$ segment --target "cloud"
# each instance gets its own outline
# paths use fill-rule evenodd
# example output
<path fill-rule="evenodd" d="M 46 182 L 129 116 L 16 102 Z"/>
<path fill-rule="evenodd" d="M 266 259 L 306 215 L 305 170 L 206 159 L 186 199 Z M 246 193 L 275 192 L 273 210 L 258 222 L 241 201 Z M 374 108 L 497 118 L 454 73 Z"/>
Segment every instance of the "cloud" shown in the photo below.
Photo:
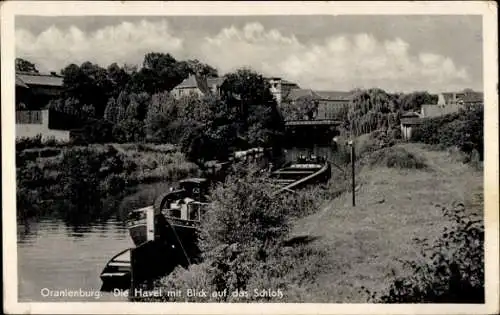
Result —
<path fill-rule="evenodd" d="M 71 63 L 80 64 L 85 61 L 95 62 L 102 66 L 106 66 L 114 62 L 140 64 L 146 52 L 155 51 L 170 52 L 174 54 L 183 49 L 183 40 L 173 35 L 168 24 L 165 20 L 154 22 L 143 20 L 136 23 L 124 22 L 120 24 L 107 26 L 90 33 L 86 33 L 74 26 L 66 29 L 62 29 L 52 26 L 36 36 L 24 29 L 16 29 L 16 56 L 28 59 L 38 65 L 41 70 L 58 70 Z"/>
<path fill-rule="evenodd" d="M 449 57 L 423 52 L 414 55 L 410 54 L 410 45 L 401 38 L 381 41 L 367 33 L 352 35 L 331 36 L 315 44 L 300 42 L 292 35 L 285 35 L 276 30 L 265 30 L 263 26 L 257 23 L 251 23 L 240 29 L 233 27 L 223 29 L 215 36 L 205 38 L 201 51 L 206 60 L 224 71 L 230 71 L 243 65 L 248 65 L 268 75 L 275 75 L 299 82 L 302 86 L 320 89 L 350 89 L 356 87 L 380 87 L 389 90 L 412 90 L 419 89 L 440 90 L 452 88 L 456 86 L 466 86 L 469 81 L 469 75 L 465 68 L 457 66 Z"/>
<path fill-rule="evenodd" d="M 36 36 L 24 29 L 16 29 L 16 43 L 17 55 L 36 63 L 43 70 L 58 70 L 70 63 L 80 63 L 87 60 L 106 66 L 113 62 L 140 64 L 145 53 L 152 51 L 169 52 L 177 58 L 196 58 L 218 68 L 222 74 L 243 67 L 250 67 L 268 76 L 280 76 L 289 80 L 298 82 L 301 86 L 318 89 L 347 90 L 357 87 L 378 87 L 391 91 L 401 91 L 426 89 L 433 91 L 446 90 L 467 87 L 471 80 L 466 68 L 456 65 L 450 57 L 424 51 L 416 51 L 419 47 L 411 47 L 403 38 L 395 38 L 388 40 L 380 40 L 369 33 L 332 35 L 315 42 L 299 41 L 295 35 L 283 33 L 275 29 L 266 29 L 261 23 L 249 23 L 240 28 L 229 26 L 211 35 L 201 35 L 205 30 L 195 33 L 179 33 L 174 31 L 164 19 L 153 22 L 144 20 L 139 22 L 124 22 L 120 24 L 107 26 L 93 32 L 85 32 L 75 27 L 62 29 L 52 26 Z"/>

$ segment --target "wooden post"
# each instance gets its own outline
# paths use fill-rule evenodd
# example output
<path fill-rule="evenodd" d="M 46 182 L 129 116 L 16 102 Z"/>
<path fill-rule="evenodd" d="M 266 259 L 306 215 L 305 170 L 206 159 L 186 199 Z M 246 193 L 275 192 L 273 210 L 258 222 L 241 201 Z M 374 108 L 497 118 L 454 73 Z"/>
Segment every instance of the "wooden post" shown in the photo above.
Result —
<path fill-rule="evenodd" d="M 351 143 L 351 158 L 352 176 L 352 206 L 355 207 L 355 152 L 354 143 Z"/>
<path fill-rule="evenodd" d="M 136 261 L 135 248 L 132 248 L 130 251 L 130 255 L 131 271 L 130 269 L 131 275 L 129 293 L 129 300 L 134 300 L 135 291 L 136 285 L 135 278 L 135 274 L 134 270 L 135 270 Z"/>

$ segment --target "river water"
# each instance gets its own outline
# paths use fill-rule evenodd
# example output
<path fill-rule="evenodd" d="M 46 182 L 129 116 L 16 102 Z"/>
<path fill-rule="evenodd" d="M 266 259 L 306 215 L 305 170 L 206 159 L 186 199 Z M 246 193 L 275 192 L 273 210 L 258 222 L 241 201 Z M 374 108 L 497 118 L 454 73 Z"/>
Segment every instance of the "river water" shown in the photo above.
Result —
<path fill-rule="evenodd" d="M 133 243 L 122 220 L 116 219 L 110 219 L 105 222 L 88 224 L 80 226 L 69 225 L 62 221 L 54 218 L 37 218 L 18 223 L 17 228 L 18 272 L 18 302 L 50 302 L 63 301 L 67 302 L 90 301 L 127 301 L 126 297 L 116 296 L 112 293 L 101 292 L 96 299 L 102 283 L 99 276 L 108 261 L 116 254 L 124 249 L 134 247 Z M 151 204 L 155 195 L 169 187 L 169 183 L 159 183 L 155 184 L 142 185 L 134 195 L 124 198 L 125 208 L 145 206 Z M 84 296 L 72 297 L 61 297 L 47 296 L 50 292 L 67 290 L 83 292 L 78 294 Z"/>
<path fill-rule="evenodd" d="M 113 293 L 100 293 L 97 300 L 96 295 L 101 286 L 100 274 L 105 265 L 112 256 L 122 250 L 134 246 L 127 231 L 121 222 L 114 220 L 88 227 L 71 227 L 60 221 L 53 219 L 40 220 L 24 222 L 18 225 L 18 290 L 19 302 L 94 301 L 114 301 L 127 300 L 119 296 L 115 297 Z M 83 297 L 49 297 L 49 290 L 81 290 Z"/>

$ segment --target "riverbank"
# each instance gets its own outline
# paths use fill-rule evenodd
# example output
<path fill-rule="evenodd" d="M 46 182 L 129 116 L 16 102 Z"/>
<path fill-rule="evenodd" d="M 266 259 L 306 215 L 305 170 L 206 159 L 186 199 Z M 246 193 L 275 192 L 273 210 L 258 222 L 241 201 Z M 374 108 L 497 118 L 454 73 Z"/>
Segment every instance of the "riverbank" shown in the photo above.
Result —
<path fill-rule="evenodd" d="M 198 166 L 187 161 L 185 157 L 175 146 L 169 145 L 135 144 L 94 144 L 86 146 L 55 145 L 42 147 L 19 148 L 16 152 L 18 214 L 19 219 L 34 216 L 61 216 L 65 219 L 87 220 L 87 214 L 94 220 L 125 213 L 130 206 L 152 201 L 159 189 L 164 189 L 165 183 L 169 185 L 179 179 L 192 175 L 198 175 Z M 137 189 L 140 185 L 148 186 L 149 190 Z"/>
<path fill-rule="evenodd" d="M 305 287 L 303 299 L 312 302 L 328 302 L 339 303 L 348 301 L 354 303 L 366 302 L 367 297 L 362 287 L 372 292 L 385 292 L 395 276 L 405 274 L 402 261 L 413 261 L 420 257 L 419 247 L 415 238 L 427 238 L 432 244 L 441 237 L 444 228 L 450 226 L 450 220 L 443 216 L 442 207 L 451 208 L 454 201 L 464 203 L 467 214 L 482 216 L 483 175 L 482 171 L 460 161 L 460 155 L 455 152 L 430 150 L 428 146 L 417 144 L 401 144 L 393 149 L 402 149 L 418 158 L 425 166 L 418 168 L 387 167 L 386 162 L 364 167 L 359 174 L 359 188 L 356 194 L 356 207 L 351 207 L 351 195 L 347 193 L 340 196 L 316 213 L 298 221 L 293 230 L 294 235 L 308 235 L 317 239 L 310 247 L 327 253 L 328 267 L 316 279 Z"/>
<path fill-rule="evenodd" d="M 359 303 L 371 301 L 388 292 L 397 277 L 411 274 L 404 265 L 405 261 L 418 261 L 432 266 L 433 260 L 423 258 L 417 238 L 426 238 L 432 245 L 441 240 L 446 244 L 439 254 L 455 259 L 458 241 L 453 238 L 448 245 L 444 229 L 453 227 L 453 218 L 443 212 L 443 208 L 453 209 L 455 201 L 465 205 L 465 214 L 482 216 L 483 170 L 462 162 L 463 156 L 457 152 L 437 150 L 423 144 L 398 144 L 367 154 L 360 162 L 357 176 L 356 207 L 352 207 L 345 179 L 331 184 L 326 191 L 312 190 L 280 201 L 267 200 L 264 183 L 251 184 L 241 179 L 236 187 L 231 186 L 221 187 L 214 197 L 219 203 L 214 204 L 209 226 L 211 238 L 202 242 L 207 250 L 206 259 L 202 264 L 191 266 L 189 270 L 179 269 L 156 284 L 157 289 L 185 291 L 189 288 L 222 293 L 226 290 L 226 295 L 201 297 L 173 296 L 139 300 L 218 302 L 288 302 Z M 251 293 L 255 290 L 281 290 L 282 296 L 256 296 Z M 263 242 L 258 241 L 262 231 L 272 231 Z M 475 253 L 473 259 L 481 261 L 482 251 Z M 471 257 L 458 255 L 458 264 Z M 244 213 L 257 219 L 247 222 Z M 239 200 L 238 206 L 231 205 L 228 200 Z M 271 218 L 261 216 L 270 216 L 273 220 L 268 224 L 264 223 Z M 234 296 L 234 292 L 248 293 Z M 241 201 L 238 195 L 246 195 Z"/>

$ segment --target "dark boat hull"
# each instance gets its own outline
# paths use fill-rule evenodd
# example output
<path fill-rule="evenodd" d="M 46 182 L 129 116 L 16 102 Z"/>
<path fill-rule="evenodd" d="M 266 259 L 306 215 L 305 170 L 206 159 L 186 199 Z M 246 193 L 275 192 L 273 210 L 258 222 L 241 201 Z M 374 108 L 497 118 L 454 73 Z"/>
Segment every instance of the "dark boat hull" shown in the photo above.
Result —
<path fill-rule="evenodd" d="M 130 252 L 134 249 L 127 249 L 112 257 L 108 263 L 107 263 L 100 276 L 102 283 L 101 291 L 109 292 L 115 289 L 123 289 L 121 290 L 129 289 L 131 284 L 132 270 L 132 266 L 131 259 L 132 253 Z"/>

